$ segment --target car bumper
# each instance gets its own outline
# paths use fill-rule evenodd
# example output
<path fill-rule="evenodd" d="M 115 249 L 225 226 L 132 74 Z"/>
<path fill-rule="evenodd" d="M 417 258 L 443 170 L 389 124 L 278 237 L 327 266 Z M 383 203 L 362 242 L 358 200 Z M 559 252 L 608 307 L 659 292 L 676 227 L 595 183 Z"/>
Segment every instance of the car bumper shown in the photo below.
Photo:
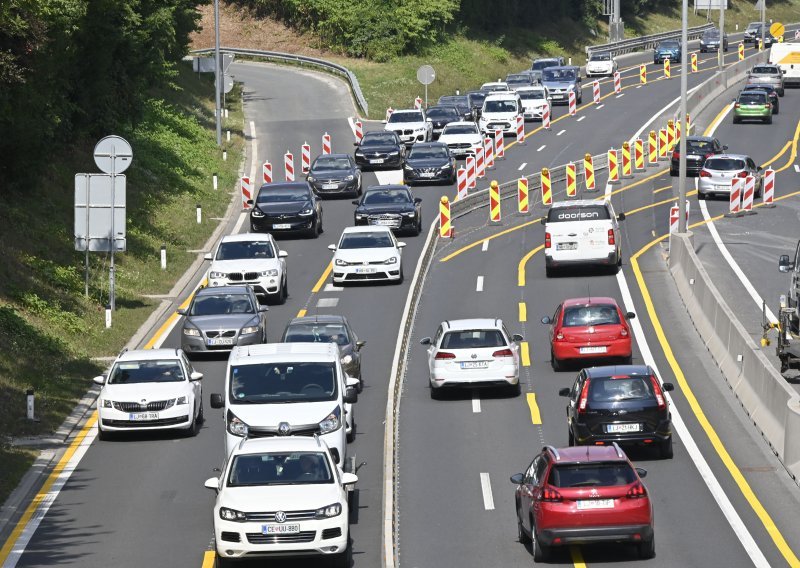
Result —
<path fill-rule="evenodd" d="M 355 161 L 358 166 L 364 169 L 381 169 L 379 168 L 396 169 L 402 167 L 403 160 L 401 156 L 399 155 L 382 155 L 378 157 L 361 157 L 357 155 L 355 157 Z"/>
<path fill-rule="evenodd" d="M 515 133 L 516 124 L 509 121 L 499 121 L 495 122 L 488 122 L 480 125 L 480 131 L 486 135 L 494 136 L 495 130 L 500 130 L 507 134 Z"/>
<path fill-rule="evenodd" d="M 452 156 L 459 158 L 465 158 L 468 156 L 475 156 L 475 146 L 467 144 L 459 143 L 460 144 L 448 145 L 448 148 Z"/>
<path fill-rule="evenodd" d="M 579 259 L 575 259 L 569 258 L 565 259 L 559 257 L 558 253 L 552 254 L 545 253 L 545 260 L 546 266 L 552 268 L 583 265 L 615 265 L 618 261 L 618 255 L 616 251 L 606 253 L 606 252 L 599 253 L 595 255 L 588 255 Z"/>
<path fill-rule="evenodd" d="M 195 354 L 198 353 L 208 353 L 227 352 L 232 350 L 236 346 L 241 346 L 254 345 L 262 343 L 262 334 L 257 332 L 244 335 L 238 335 L 238 331 L 236 336 L 232 338 L 232 343 L 224 345 L 209 345 L 209 339 L 204 336 L 187 336 L 182 333 L 181 344 L 181 348 L 187 353 Z"/>
<path fill-rule="evenodd" d="M 318 181 L 311 183 L 312 187 L 317 194 L 322 196 L 329 195 L 339 195 L 345 193 L 356 193 L 358 183 L 357 178 L 349 181 L 332 182 Z"/>
<path fill-rule="evenodd" d="M 477 373 L 473 372 L 462 374 L 435 369 L 431 375 L 430 380 L 430 385 L 432 389 L 469 387 L 472 388 L 488 388 L 500 386 L 511 386 L 519 384 L 519 370 L 517 366 L 513 365 L 504 365 L 502 369 L 488 373 Z"/>
<path fill-rule="evenodd" d="M 585 424 L 579 423 L 575 423 L 575 441 L 576 445 L 609 444 L 613 442 L 623 445 L 647 445 L 668 440 L 672 436 L 671 423 L 668 419 L 660 422 L 655 430 L 637 432 L 619 433 L 604 433 L 598 434 L 591 431 Z"/>
<path fill-rule="evenodd" d="M 729 195 L 731 189 L 730 180 L 719 180 L 715 182 L 710 181 L 706 178 L 701 177 L 698 186 L 698 193 L 705 195 Z"/>
<path fill-rule="evenodd" d="M 99 424 L 103 431 L 117 432 L 128 431 L 155 430 L 177 429 L 188 428 L 191 423 L 193 413 L 191 404 L 184 404 L 171 407 L 165 410 L 154 412 L 145 411 L 133 413 L 125 412 L 111 408 L 99 408 L 98 417 Z M 132 420 L 133 414 L 152 414 L 158 417 L 148 420 Z"/>
<path fill-rule="evenodd" d="M 543 529 L 537 532 L 537 536 L 544 545 L 551 546 L 556 545 L 589 544 L 603 542 L 638 542 L 653 539 L 653 526 L 648 524 L 642 525 L 623 525 L 558 528 Z"/>
<path fill-rule="evenodd" d="M 356 266 L 333 266 L 332 278 L 334 283 L 373 281 L 396 281 L 400 279 L 401 267 L 400 262 L 390 265 Z"/>
<path fill-rule="evenodd" d="M 680 61 L 680 54 L 656 54 L 654 57 L 654 63 L 661 63 L 665 60 L 669 59 L 672 62 L 676 62 L 676 63 Z"/>
<path fill-rule="evenodd" d="M 417 216 L 409 217 L 404 215 L 396 216 L 389 216 L 375 215 L 355 219 L 353 223 L 357 226 L 366 226 L 370 225 L 377 226 L 388 226 L 394 231 L 415 230 L 417 225 Z"/>
<path fill-rule="evenodd" d="M 686 160 L 686 172 L 687 176 L 698 176 L 704 162 L 697 162 Z M 670 166 L 671 172 L 674 172 L 676 176 L 679 169 L 679 160 L 671 160 Z"/>
<path fill-rule="evenodd" d="M 551 97 L 551 101 L 553 105 L 558 104 L 568 104 L 568 92 L 551 92 L 550 97 Z M 576 95 L 577 98 L 577 92 Z"/>
<path fill-rule="evenodd" d="M 597 68 L 591 69 L 587 67 L 586 72 L 586 76 L 605 76 L 613 74 L 613 71 L 609 68 Z"/>
<path fill-rule="evenodd" d="M 541 120 L 543 113 L 543 107 L 533 108 L 524 110 L 523 117 L 527 120 Z"/>
<path fill-rule="evenodd" d="M 741 120 L 746 120 L 750 119 L 757 120 L 763 120 L 771 116 L 771 111 L 765 111 L 761 110 L 757 111 L 740 110 L 736 110 L 734 113 L 734 118 L 737 118 Z"/>
<path fill-rule="evenodd" d="M 231 559 L 250 559 L 270 557 L 319 556 L 337 554 L 345 551 L 348 543 L 348 528 L 346 510 L 339 515 L 331 519 L 310 520 L 293 522 L 288 520 L 285 525 L 300 524 L 300 532 L 289 535 L 264 535 L 265 527 L 275 523 L 259 522 L 233 522 L 215 518 L 215 534 L 217 553 L 220 557 Z"/>
<path fill-rule="evenodd" d="M 631 356 L 631 342 L 629 338 L 627 341 L 620 341 L 605 343 L 596 342 L 590 345 L 573 343 L 567 343 L 560 341 L 553 342 L 553 352 L 557 359 L 561 360 L 584 359 L 621 358 Z M 591 353 L 585 353 L 580 350 L 588 347 L 594 348 L 603 347 L 606 351 Z"/>
<path fill-rule="evenodd" d="M 442 170 L 438 170 L 430 172 L 403 168 L 403 178 L 405 183 L 415 183 L 450 182 L 454 175 L 454 169 Z"/>
<path fill-rule="evenodd" d="M 249 280 L 231 281 L 227 279 L 210 279 L 208 283 L 208 287 L 221 287 L 247 284 L 253 288 L 256 294 L 261 296 L 266 295 L 275 295 L 279 293 L 281 286 L 281 275 L 273 277 L 267 277 L 256 280 Z"/>
<path fill-rule="evenodd" d="M 251 232 L 269 232 L 274 234 L 281 233 L 287 233 L 310 230 L 315 226 L 316 218 L 313 214 L 307 217 L 284 219 L 256 218 L 250 217 Z"/>

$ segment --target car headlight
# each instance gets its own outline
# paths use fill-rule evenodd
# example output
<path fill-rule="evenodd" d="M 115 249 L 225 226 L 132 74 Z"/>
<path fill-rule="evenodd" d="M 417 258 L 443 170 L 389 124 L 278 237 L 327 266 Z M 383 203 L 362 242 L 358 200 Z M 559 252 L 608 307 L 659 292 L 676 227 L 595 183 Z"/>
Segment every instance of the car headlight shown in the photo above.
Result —
<path fill-rule="evenodd" d="M 355 216 L 356 219 L 362 219 L 367 217 L 368 215 L 360 213 L 356 213 Z"/>
<path fill-rule="evenodd" d="M 384 264 L 389 265 L 393 264 L 397 262 L 397 257 L 393 257 L 395 256 L 391 257 L 384 262 Z"/>
<path fill-rule="evenodd" d="M 315 519 L 319 519 L 330 518 L 340 515 L 342 511 L 342 507 L 340 503 L 336 503 L 320 508 L 315 511 Z"/>
<path fill-rule="evenodd" d="M 403 215 L 407 217 L 414 217 L 416 214 L 416 212 L 414 211 L 410 212 L 404 212 Z"/>
<path fill-rule="evenodd" d="M 258 208 L 256 207 L 251 210 L 251 216 L 257 218 L 261 218 L 265 216 L 264 213 Z"/>
<path fill-rule="evenodd" d="M 439 168 L 444 171 L 452 169 L 453 165 L 454 164 L 449 163 Z"/>
<path fill-rule="evenodd" d="M 221 279 L 225 277 L 225 273 L 216 271 L 211 271 L 209 274 L 209 278 L 212 279 Z"/>
<path fill-rule="evenodd" d="M 343 179 L 345 180 L 343 181 L 351 181 L 353 180 L 355 176 L 353 175 L 349 175 Z"/>
<path fill-rule="evenodd" d="M 183 330 L 184 335 L 196 337 L 198 337 L 201 335 L 199 330 L 197 328 L 185 327 Z"/>
<path fill-rule="evenodd" d="M 313 209 L 310 207 L 308 207 L 300 211 L 299 215 L 304 216 L 309 216 L 313 214 Z"/>
<path fill-rule="evenodd" d="M 247 434 L 248 430 L 248 425 L 240 419 L 233 414 L 232 412 L 228 411 L 228 420 L 227 429 L 229 433 L 235 436 L 243 437 Z"/>
<path fill-rule="evenodd" d="M 113 408 L 113 402 L 107 399 L 103 399 L 102 403 L 102 407 L 105 408 Z"/>
<path fill-rule="evenodd" d="M 235 522 L 243 522 L 246 520 L 246 516 L 243 512 L 232 509 L 225 507 L 221 507 L 219 510 L 219 515 L 222 520 L 230 521 Z"/>
<path fill-rule="evenodd" d="M 258 332 L 259 329 L 258 326 L 246 326 L 241 329 L 240 335 L 244 335 L 251 334 Z"/>
<path fill-rule="evenodd" d="M 362 150 L 360 149 L 359 149 L 355 151 L 355 155 L 358 156 L 362 156 L 362 158 L 364 154 Z"/>
<path fill-rule="evenodd" d="M 426 127 L 424 126 L 420 126 L 422 127 L 418 127 L 414 128 L 414 131 L 417 132 L 422 132 L 426 130 Z"/>
<path fill-rule="evenodd" d="M 268 270 L 263 271 L 259 272 L 260 276 L 271 276 L 275 277 L 278 276 L 278 270 L 276 269 L 270 269 Z"/>
<path fill-rule="evenodd" d="M 480 117 L 479 122 L 483 123 L 488 121 L 487 117 L 483 116 Z"/>
<path fill-rule="evenodd" d="M 388 153 L 388 155 L 395 156 L 400 154 L 400 151 L 398 150 L 396 151 L 392 151 Z"/>
<path fill-rule="evenodd" d="M 316 180 L 312 175 L 308 175 L 307 180 L 307 181 L 311 182 L 315 182 Z"/>
<path fill-rule="evenodd" d="M 349 365 L 353 360 L 353 359 L 352 355 L 348 354 L 341 358 L 340 362 L 344 365 Z"/>
<path fill-rule="evenodd" d="M 335 265 L 338 266 L 348 266 L 348 263 L 345 261 L 337 258 L 336 260 L 335 258 Z"/>
<path fill-rule="evenodd" d="M 414 168 L 410 165 L 407 163 L 406 162 L 403 166 L 404 170 L 413 170 Z"/>
<path fill-rule="evenodd" d="M 181 396 L 176 399 L 176 405 L 184 405 L 188 404 L 188 400 L 187 396 Z"/>
<path fill-rule="evenodd" d="M 338 430 L 341 426 L 341 409 L 338 405 L 332 413 L 322 420 L 319 424 L 320 433 L 324 434 Z"/>

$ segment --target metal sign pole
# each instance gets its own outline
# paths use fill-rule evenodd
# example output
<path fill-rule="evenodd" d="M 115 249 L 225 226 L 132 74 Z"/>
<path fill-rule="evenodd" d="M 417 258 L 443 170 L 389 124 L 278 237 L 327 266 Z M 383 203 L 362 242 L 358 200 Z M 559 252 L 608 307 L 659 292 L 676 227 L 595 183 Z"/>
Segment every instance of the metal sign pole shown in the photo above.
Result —
<path fill-rule="evenodd" d="M 112 313 L 115 311 L 115 238 L 115 190 L 116 164 L 116 146 L 112 144 L 111 155 L 111 244 L 110 268 L 109 275 L 109 299 L 110 309 Z"/>
<path fill-rule="evenodd" d="M 89 229 L 90 225 L 90 209 L 91 197 L 90 193 L 91 189 L 90 176 L 86 176 L 86 222 L 85 263 L 85 297 L 88 298 L 89 294 L 89 285 L 90 263 L 89 257 L 90 247 L 90 233 Z"/>
<path fill-rule="evenodd" d="M 720 0 L 720 6 L 719 31 L 720 39 L 719 37 L 718 56 L 718 63 L 719 71 L 722 72 L 724 68 L 724 37 L 725 8 L 726 0 Z"/>

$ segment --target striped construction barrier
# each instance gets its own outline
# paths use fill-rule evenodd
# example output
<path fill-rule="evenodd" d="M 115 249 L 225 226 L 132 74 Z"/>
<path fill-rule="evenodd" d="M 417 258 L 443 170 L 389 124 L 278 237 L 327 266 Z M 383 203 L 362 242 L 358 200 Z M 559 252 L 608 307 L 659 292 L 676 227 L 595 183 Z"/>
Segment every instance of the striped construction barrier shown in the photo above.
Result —
<path fill-rule="evenodd" d="M 551 109 L 549 103 L 545 103 L 542 113 L 542 127 L 545 129 L 551 129 Z"/>
<path fill-rule="evenodd" d="M 668 159 L 668 134 L 667 129 L 663 128 L 659 129 L 658 144 L 658 157 L 659 161 L 663 161 Z"/>
<path fill-rule="evenodd" d="M 451 215 L 450 204 L 447 196 L 442 196 L 440 200 L 439 209 L 439 234 L 440 238 L 451 238 L 452 236 Z"/>
<path fill-rule="evenodd" d="M 500 129 L 495 129 L 494 135 L 495 155 L 497 159 L 505 159 L 504 148 L 504 131 Z"/>
<path fill-rule="evenodd" d="M 548 168 L 545 167 L 541 169 L 540 180 L 542 204 L 546 206 L 552 205 L 553 196 L 552 195 L 552 190 L 551 175 Z"/>
<path fill-rule="evenodd" d="M 652 166 L 658 163 L 658 156 L 657 135 L 655 131 L 651 130 L 648 136 L 648 166 Z"/>
<path fill-rule="evenodd" d="M 487 135 L 484 139 L 484 157 L 485 167 L 487 170 L 494 169 L 494 144 L 492 138 Z"/>
<path fill-rule="evenodd" d="M 676 204 L 670 208 L 669 231 L 671 233 L 677 233 L 679 230 L 679 206 Z M 685 200 L 685 217 L 687 226 L 688 228 L 690 206 L 690 202 L 687 200 Z"/>
<path fill-rule="evenodd" d="M 501 207 L 499 187 L 496 180 L 492 180 L 490 184 L 489 193 L 490 217 L 490 222 L 496 223 L 501 221 Z"/>
<path fill-rule="evenodd" d="M 764 187 L 762 199 L 765 206 L 772 207 L 774 206 L 775 182 L 775 172 L 772 168 L 765 170 L 763 182 Z"/>
<path fill-rule="evenodd" d="M 584 157 L 584 168 L 585 182 L 587 191 L 592 191 L 596 190 L 596 185 L 594 172 L 593 159 L 591 154 L 586 153 Z"/>
<path fill-rule="evenodd" d="M 668 58 L 663 60 L 663 66 L 664 78 L 666 79 L 670 79 L 671 77 L 671 60 Z"/>
<path fill-rule="evenodd" d="M 521 114 L 516 117 L 516 142 L 521 145 L 524 145 L 525 137 L 525 128 L 524 124 L 525 124 L 524 118 Z"/>
<path fill-rule="evenodd" d="M 752 213 L 754 199 L 755 187 L 755 177 L 748 175 L 745 179 L 744 188 L 742 196 L 742 210 L 746 213 Z"/>
<path fill-rule="evenodd" d="M 622 178 L 632 178 L 631 156 L 630 145 L 626 140 L 622 145 Z"/>
<path fill-rule="evenodd" d="M 421 97 L 416 97 L 414 103 L 414 108 L 417 109 L 421 109 L 422 107 L 423 101 Z"/>
<path fill-rule="evenodd" d="M 308 174 L 310 170 L 310 145 L 306 143 L 301 145 L 301 170 L 303 174 Z"/>
<path fill-rule="evenodd" d="M 621 85 L 621 76 L 620 72 L 616 71 L 615 70 L 613 77 L 614 90 L 615 94 L 620 94 L 622 90 Z"/>
<path fill-rule="evenodd" d="M 360 144 L 363 138 L 363 126 L 362 121 L 358 120 L 354 122 L 355 130 L 354 132 L 355 136 L 355 141 Z"/>
<path fill-rule="evenodd" d="M 599 104 L 601 100 L 600 91 L 600 85 L 599 81 L 595 80 L 592 84 L 593 100 L 594 104 Z"/>
<path fill-rule="evenodd" d="M 273 172 L 272 165 L 269 161 L 265 161 L 262 165 L 262 177 L 263 183 L 267 184 L 273 182 Z"/>
<path fill-rule="evenodd" d="M 521 214 L 529 214 L 529 187 L 527 178 L 525 176 L 518 178 L 518 182 L 517 186 L 518 190 L 518 212 Z"/>
<path fill-rule="evenodd" d="M 240 180 L 241 196 L 243 209 L 250 209 L 251 205 L 247 202 L 253 199 L 252 188 L 250 178 L 247 176 L 243 176 Z"/>
<path fill-rule="evenodd" d="M 568 103 L 569 113 L 571 116 L 575 116 L 577 111 L 576 95 L 573 89 L 568 92 Z"/>
<path fill-rule="evenodd" d="M 744 180 L 741 178 L 736 177 L 731 180 L 731 188 L 729 196 L 729 211 L 725 216 L 735 216 L 739 215 L 740 211 L 741 193 Z"/>
<path fill-rule="evenodd" d="M 671 151 L 671 150 L 675 143 L 675 123 L 671 118 L 667 123 L 667 151 Z"/>
<path fill-rule="evenodd" d="M 472 155 L 468 155 L 465 161 L 466 165 L 467 177 L 467 185 L 468 189 L 472 189 L 476 188 L 477 183 L 476 166 L 476 158 Z"/>
<path fill-rule="evenodd" d="M 566 180 L 566 194 L 567 198 L 575 198 L 577 195 L 577 183 L 576 166 L 574 162 L 569 162 L 566 166 L 565 170 Z"/>
<path fill-rule="evenodd" d="M 332 153 L 331 137 L 326 131 L 322 137 L 322 155 L 328 155 Z"/>
<path fill-rule="evenodd" d="M 457 199 L 463 199 L 467 197 L 468 193 L 467 174 L 467 170 L 462 166 L 457 169 L 457 173 L 456 177 L 457 181 Z"/>
<path fill-rule="evenodd" d="M 618 157 L 618 153 L 616 149 L 613 148 L 608 150 L 607 156 L 609 176 L 608 174 L 608 184 L 618 184 L 620 181 L 619 166 Z"/>
<path fill-rule="evenodd" d="M 740 42 L 738 45 L 738 60 L 742 62 L 745 58 L 745 49 L 744 42 Z"/>
<path fill-rule="evenodd" d="M 695 74 L 698 70 L 698 62 L 697 53 L 692 53 L 691 56 L 691 72 Z"/>
<path fill-rule="evenodd" d="M 475 148 L 475 161 L 476 177 L 480 179 L 484 178 L 486 170 L 485 163 L 485 152 L 483 144 L 478 144 Z"/>
<path fill-rule="evenodd" d="M 643 143 L 642 138 L 636 138 L 634 141 L 634 168 L 638 171 L 645 170 L 645 165 Z"/>
<path fill-rule="evenodd" d="M 640 86 L 641 85 L 645 85 L 647 82 L 647 71 L 646 64 L 640 64 L 639 71 Z"/>
<path fill-rule="evenodd" d="M 285 181 L 291 182 L 295 181 L 295 174 L 293 156 L 288 149 L 284 157 Z"/>

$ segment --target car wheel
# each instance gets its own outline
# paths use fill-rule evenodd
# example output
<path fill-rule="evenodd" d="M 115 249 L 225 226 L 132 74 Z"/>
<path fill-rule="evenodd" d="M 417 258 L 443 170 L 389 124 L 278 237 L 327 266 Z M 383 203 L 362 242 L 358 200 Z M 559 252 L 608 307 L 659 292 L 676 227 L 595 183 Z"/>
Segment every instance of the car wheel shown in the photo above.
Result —
<path fill-rule="evenodd" d="M 317 236 L 322 233 L 324 232 L 323 221 L 323 215 L 320 213 L 318 220 Z"/>
<path fill-rule="evenodd" d="M 549 278 L 554 277 L 556 272 L 555 268 L 548 266 L 546 266 L 546 277 Z"/>
<path fill-rule="evenodd" d="M 509 385 L 507 389 L 508 392 L 511 397 L 518 397 L 521 393 L 521 385 L 518 381 L 518 383 L 513 385 Z"/>
<path fill-rule="evenodd" d="M 205 423 L 204 410 L 204 406 L 201 398 L 200 407 L 198 412 L 197 421 L 201 424 Z"/>
<path fill-rule="evenodd" d="M 283 282 L 278 297 L 278 304 L 284 304 L 288 297 L 288 277 L 286 277 Z"/>
<path fill-rule="evenodd" d="M 417 222 L 415 227 L 413 231 L 413 236 L 417 236 L 421 233 L 422 229 L 422 226 L 421 217 Z"/>
<path fill-rule="evenodd" d="M 531 539 L 530 536 L 526 533 L 520 518 L 520 512 L 518 504 L 517 506 L 517 519 L 518 537 L 518 541 L 523 544 L 529 543 Z"/>
<path fill-rule="evenodd" d="M 740 123 L 740 118 L 735 116 L 733 118 L 733 124 L 737 124 Z"/>
<path fill-rule="evenodd" d="M 108 441 L 112 439 L 113 439 L 113 437 L 112 433 L 104 430 L 100 427 L 99 422 L 99 418 L 98 420 L 98 424 L 97 428 L 98 434 L 98 439 L 102 441 Z"/>
<path fill-rule="evenodd" d="M 776 102 L 773 106 L 773 110 L 772 114 L 774 115 L 778 115 L 779 113 L 779 106 L 777 102 L 776 100 Z"/>
<path fill-rule="evenodd" d="M 784 95 L 784 90 L 782 87 L 778 92 L 779 97 L 783 97 Z"/>
<path fill-rule="evenodd" d="M 698 195 L 697 193 L 698 200 L 705 200 L 707 196 L 705 195 L 707 194 L 700 192 L 698 189 Z"/>
<path fill-rule="evenodd" d="M 660 454 L 662 459 L 673 459 L 673 454 L 672 437 L 670 436 L 667 440 L 660 443 Z"/>
<path fill-rule="evenodd" d="M 572 432 L 571 427 L 568 431 L 568 446 L 573 447 L 571 446 L 575 446 L 575 440 L 573 430 Z"/>
<path fill-rule="evenodd" d="M 192 422 L 185 432 L 186 437 L 195 437 L 199 433 L 200 427 L 199 420 L 194 416 Z"/>
<path fill-rule="evenodd" d="M 541 544 L 540 540 L 536 534 L 536 530 L 532 528 L 532 540 L 531 538 L 533 555 L 534 562 L 546 562 L 549 558 L 549 547 Z"/>
<path fill-rule="evenodd" d="M 773 122 L 773 118 L 771 114 L 763 121 L 767 124 L 772 124 Z"/>
<path fill-rule="evenodd" d="M 431 385 L 429 385 L 430 393 L 430 398 L 433 400 L 441 400 L 441 396 L 440 389 L 436 388 Z"/>
<path fill-rule="evenodd" d="M 649 539 L 643 541 L 637 545 L 638 551 L 640 558 L 645 559 L 651 559 L 655 557 L 655 551 L 654 536 Z"/>
<path fill-rule="evenodd" d="M 396 282 L 397 285 L 402 284 L 404 280 L 404 275 L 402 265 L 401 265 L 400 269 L 400 273 L 399 278 Z"/>
<path fill-rule="evenodd" d="M 346 434 L 346 439 L 347 443 L 352 443 L 356 440 L 357 425 L 355 421 L 353 421 L 353 424 L 350 433 Z"/>
<path fill-rule="evenodd" d="M 563 362 L 557 358 L 556 357 L 551 347 L 551 365 L 553 370 L 557 372 L 562 370 L 564 367 Z"/>
<path fill-rule="evenodd" d="M 352 564 L 352 549 L 349 543 L 348 544 L 346 550 L 335 557 L 334 558 L 333 566 L 336 568 L 350 568 Z"/>
<path fill-rule="evenodd" d="M 359 383 L 357 387 L 357 391 L 360 395 L 363 391 L 364 385 L 364 382 L 361 374 L 359 371 L 359 377 L 358 375 Z"/>

